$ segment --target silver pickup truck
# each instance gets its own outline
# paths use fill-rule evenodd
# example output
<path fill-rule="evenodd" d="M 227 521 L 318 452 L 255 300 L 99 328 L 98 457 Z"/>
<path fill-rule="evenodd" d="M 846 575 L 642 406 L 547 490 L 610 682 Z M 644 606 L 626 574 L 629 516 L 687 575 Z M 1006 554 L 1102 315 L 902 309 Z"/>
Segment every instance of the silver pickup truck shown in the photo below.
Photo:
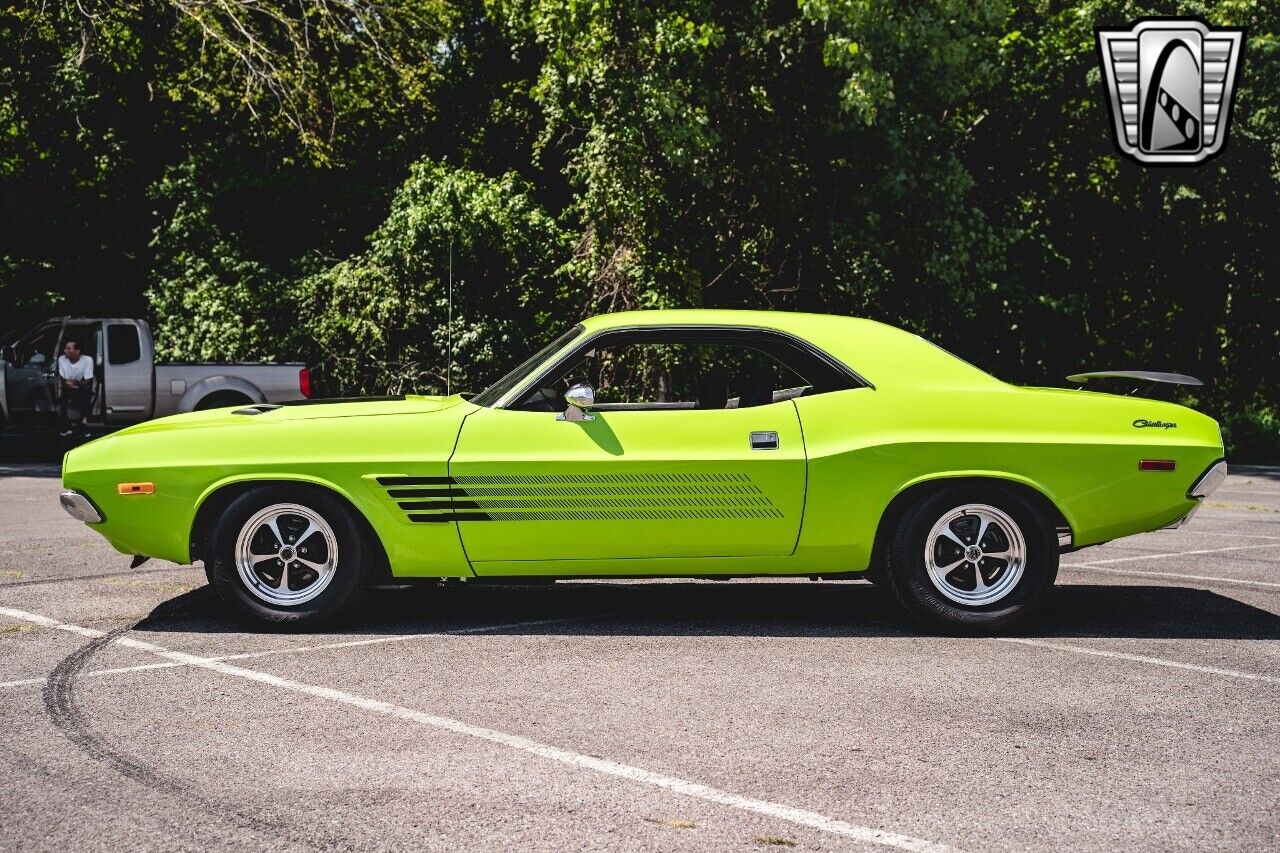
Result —
<path fill-rule="evenodd" d="M 152 334 L 147 323 L 135 319 L 63 317 L 44 322 L 4 349 L 0 359 L 0 423 L 11 426 L 43 426 L 58 423 L 60 384 L 56 378 L 56 363 L 65 341 L 74 340 L 93 363 L 96 378 L 94 400 L 86 419 L 112 427 L 181 412 L 242 404 L 298 400 L 310 397 L 310 375 L 302 363 L 156 363 Z"/>

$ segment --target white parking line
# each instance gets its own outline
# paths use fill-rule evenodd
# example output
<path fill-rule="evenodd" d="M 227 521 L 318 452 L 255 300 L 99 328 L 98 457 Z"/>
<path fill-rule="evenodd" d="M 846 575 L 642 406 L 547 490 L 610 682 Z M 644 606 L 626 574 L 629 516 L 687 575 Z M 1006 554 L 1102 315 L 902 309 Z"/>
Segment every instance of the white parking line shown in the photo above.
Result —
<path fill-rule="evenodd" d="M 994 639 L 1001 642 L 1021 644 L 1093 656 L 1117 659 L 1171 668 L 1276 684 L 1280 684 L 1280 677 L 1221 668 L 1204 666 L 1152 657 L 1045 641 L 1023 638 L 999 637 Z"/>
<path fill-rule="evenodd" d="M 768 801 L 743 796 L 702 784 L 589 755 L 585 755 L 518 736 L 327 687 L 304 683 L 216 660 L 174 651 L 128 637 L 116 639 L 118 645 L 145 650 L 171 661 L 362 709 L 404 721 L 416 723 L 487 741 L 576 768 L 590 770 L 671 791 L 675 793 L 788 822 L 852 839 L 856 841 L 923 853 L 954 853 L 954 848 L 913 837 L 849 823 L 814 812 Z M 62 622 L 37 614 L 0 606 L 0 615 L 88 637 L 102 637 L 104 632 Z"/>
<path fill-rule="evenodd" d="M 1132 561 L 1158 559 L 1172 559 L 1185 556 L 1238 551 L 1243 550 L 1280 547 L 1280 543 L 1269 543 L 1235 546 L 1221 548 L 1189 550 L 1187 551 L 1150 554 L 1101 560 L 1093 560 L 1075 565 L 1102 565 Z M 1069 563 L 1062 563 L 1063 567 L 1073 565 Z"/>
<path fill-rule="evenodd" d="M 1085 563 L 1086 564 L 1063 564 L 1061 568 L 1068 569 L 1108 573 L 1118 575 L 1139 576 L 1159 578 L 1170 578 L 1201 581 L 1213 583 L 1246 585 L 1273 588 L 1280 588 L 1280 583 L 1222 577 L 1167 572 L 1147 571 L 1128 569 L 1117 569 Z"/>
<path fill-rule="evenodd" d="M 580 616 L 551 619 L 533 620 L 495 625 L 470 627 L 447 631 L 416 634 L 393 635 L 367 639 L 306 646 L 290 647 L 202 658 L 208 661 L 240 660 L 264 657 L 399 642 L 427 638 L 475 634 L 560 623 L 595 618 L 591 616 Z M 179 662 L 164 662 L 96 670 L 85 673 L 83 677 L 91 677 L 138 672 L 191 665 Z M 39 684 L 46 681 L 45 677 L 0 682 L 0 688 Z"/>

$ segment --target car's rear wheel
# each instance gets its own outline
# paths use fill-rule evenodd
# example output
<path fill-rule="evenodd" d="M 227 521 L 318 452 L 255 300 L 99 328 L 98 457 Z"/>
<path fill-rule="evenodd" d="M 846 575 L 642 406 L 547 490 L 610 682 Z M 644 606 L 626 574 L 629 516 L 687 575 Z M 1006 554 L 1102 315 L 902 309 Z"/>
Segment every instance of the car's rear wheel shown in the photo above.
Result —
<path fill-rule="evenodd" d="M 1056 579 L 1059 556 L 1054 528 L 1037 505 L 1013 489 L 995 485 L 964 484 L 947 487 L 922 497 L 899 518 L 886 549 L 882 577 L 904 607 L 918 619 L 944 630 L 976 632 L 995 631 L 1024 619 L 1035 609 Z"/>
<path fill-rule="evenodd" d="M 337 619 L 356 604 L 373 574 L 371 568 L 379 556 L 369 533 L 340 498 L 324 490 L 304 485 L 288 486 L 271 485 L 253 489 L 233 501 L 214 528 L 206 570 L 216 594 L 241 617 L 271 626 L 317 627 Z"/>

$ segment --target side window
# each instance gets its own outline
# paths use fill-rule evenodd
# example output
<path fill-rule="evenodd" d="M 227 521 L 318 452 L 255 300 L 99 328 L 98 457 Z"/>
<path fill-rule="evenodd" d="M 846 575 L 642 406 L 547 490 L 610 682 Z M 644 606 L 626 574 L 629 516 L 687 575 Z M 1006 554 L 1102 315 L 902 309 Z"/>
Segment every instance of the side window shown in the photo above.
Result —
<path fill-rule="evenodd" d="M 107 349 L 108 363 L 112 365 L 122 365 L 137 362 L 141 357 L 141 348 L 139 332 L 137 327 L 131 324 L 109 324 L 107 331 Z"/>
<path fill-rule="evenodd" d="M 573 384 L 588 382 L 595 391 L 596 408 L 603 410 L 670 410 L 745 408 L 773 403 L 817 391 L 834 390 L 833 383 L 846 387 L 858 387 L 851 377 L 832 379 L 834 368 L 775 335 L 745 330 L 669 330 L 641 330 L 603 335 L 556 367 L 515 408 L 556 412 L 564 409 L 563 393 Z"/>

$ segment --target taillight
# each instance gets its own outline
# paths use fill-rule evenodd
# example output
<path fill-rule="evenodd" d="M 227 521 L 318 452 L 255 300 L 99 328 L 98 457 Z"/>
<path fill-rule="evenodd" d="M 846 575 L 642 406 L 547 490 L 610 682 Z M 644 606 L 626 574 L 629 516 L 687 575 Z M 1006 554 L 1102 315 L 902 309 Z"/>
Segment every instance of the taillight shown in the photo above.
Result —
<path fill-rule="evenodd" d="M 1139 470 L 1146 471 L 1174 471 L 1176 467 L 1175 461 L 1171 460 L 1156 460 L 1144 459 L 1139 462 Z"/>
<path fill-rule="evenodd" d="M 305 398 L 311 398 L 311 377 L 308 369 L 304 367 L 299 372 L 299 388 L 301 395 Z"/>

